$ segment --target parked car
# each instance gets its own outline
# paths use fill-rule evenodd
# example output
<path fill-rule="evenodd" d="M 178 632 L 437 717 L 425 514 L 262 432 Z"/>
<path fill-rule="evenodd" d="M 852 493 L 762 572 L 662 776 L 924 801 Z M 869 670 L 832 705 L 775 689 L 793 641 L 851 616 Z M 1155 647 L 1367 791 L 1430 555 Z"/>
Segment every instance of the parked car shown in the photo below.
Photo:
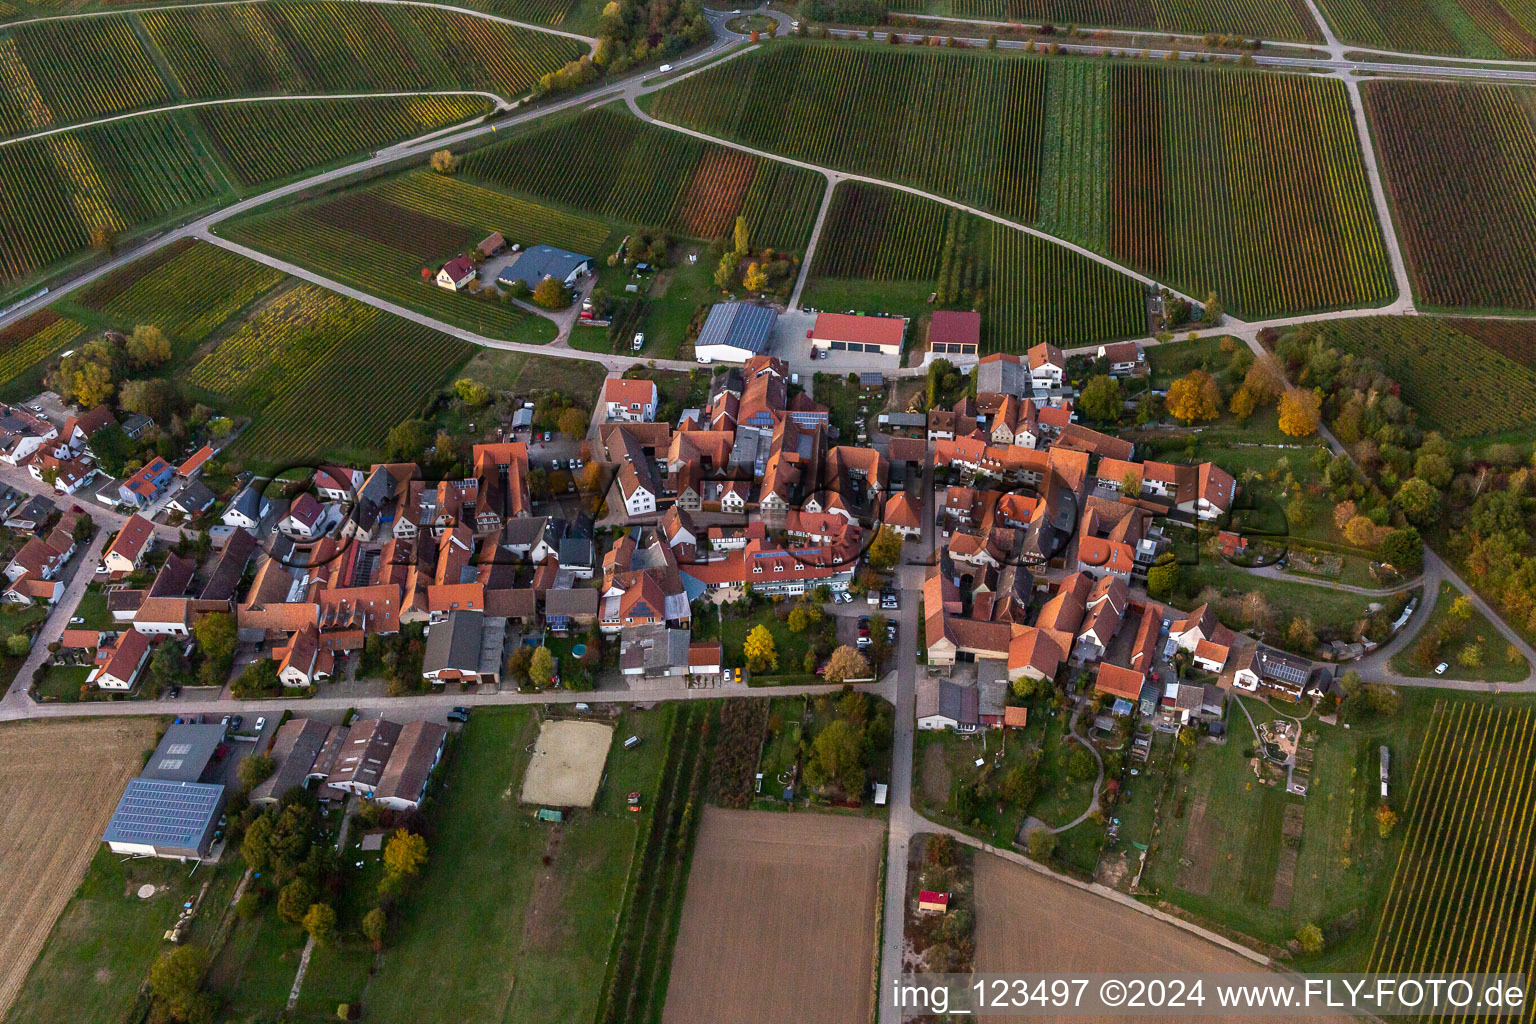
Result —
<path fill-rule="evenodd" d="M 554 470 L 559 470 L 561 466 L 560 460 L 557 458 L 551 460 L 551 468 Z"/>
<path fill-rule="evenodd" d="M 468 721 L 468 712 L 460 709 L 455 709 L 447 714 L 446 717 L 449 721 L 464 723 Z"/>
<path fill-rule="evenodd" d="M 259 716 L 254 725 L 254 730 L 258 735 L 262 732 L 266 723 L 266 720 L 264 716 Z"/>
<path fill-rule="evenodd" d="M 237 731 L 241 729 L 243 725 L 243 715 L 235 714 L 230 719 L 229 726 L 232 731 Z M 179 685 L 176 690 L 179 694 Z"/>
<path fill-rule="evenodd" d="M 80 625 L 85 622 L 85 618 L 81 616 L 75 616 L 70 619 L 70 625 Z"/>
<path fill-rule="evenodd" d="M 857 644 L 858 648 L 865 648 L 872 645 L 872 638 L 866 634 L 858 637 Z"/>
<path fill-rule="evenodd" d="M 1449 666 L 1447 662 L 1442 662 L 1435 668 L 1435 675 L 1442 675 L 1447 671 Z"/>

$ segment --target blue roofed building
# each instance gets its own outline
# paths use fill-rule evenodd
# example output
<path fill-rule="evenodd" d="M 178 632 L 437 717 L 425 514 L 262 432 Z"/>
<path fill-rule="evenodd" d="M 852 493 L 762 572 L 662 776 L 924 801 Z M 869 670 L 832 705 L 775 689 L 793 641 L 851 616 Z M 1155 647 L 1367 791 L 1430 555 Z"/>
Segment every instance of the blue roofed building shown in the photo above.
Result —
<path fill-rule="evenodd" d="M 497 278 L 498 284 L 510 286 L 520 282 L 532 291 L 545 277 L 551 277 L 568 287 L 593 270 L 593 258 L 547 245 L 538 245 L 526 249 L 501 271 Z"/>
<path fill-rule="evenodd" d="M 768 349 L 777 320 L 777 313 L 772 308 L 739 302 L 725 302 L 712 306 L 695 344 L 695 355 L 698 362 L 705 364 L 715 362 L 742 363 Z"/>
<path fill-rule="evenodd" d="M 130 780 L 102 838 L 114 853 L 185 860 L 201 860 L 207 857 L 228 795 L 223 784 L 201 781 L 225 738 L 224 726 L 215 724 L 174 724 L 167 730 L 139 777 Z"/>

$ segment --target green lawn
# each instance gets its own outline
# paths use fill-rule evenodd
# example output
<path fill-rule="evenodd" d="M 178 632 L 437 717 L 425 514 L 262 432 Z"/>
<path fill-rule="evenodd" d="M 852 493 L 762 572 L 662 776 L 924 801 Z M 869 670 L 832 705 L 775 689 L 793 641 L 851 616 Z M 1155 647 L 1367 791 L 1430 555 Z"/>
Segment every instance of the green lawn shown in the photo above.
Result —
<path fill-rule="evenodd" d="M 928 300 L 934 289 L 934 281 L 880 281 L 860 279 L 814 278 L 808 281 L 801 297 L 802 306 L 823 310 L 838 312 L 850 310 L 871 314 L 878 313 L 902 315 L 916 320 L 932 309 Z"/>
<path fill-rule="evenodd" d="M 413 893 L 401 903 L 393 935 L 364 998 L 372 1019 L 422 1022 L 591 1020 L 595 1013 L 638 829 L 638 819 L 620 808 L 628 789 L 654 793 L 666 710 L 626 715 L 616 730 L 607 786 L 598 808 L 557 827 L 533 820 L 532 809 L 516 799 L 529 755 L 524 751 L 538 733 L 534 708 L 478 709 L 463 732 L 446 779 L 427 869 Z M 622 751 L 622 739 L 638 730 L 646 739 L 636 750 Z"/>
<path fill-rule="evenodd" d="M 85 622 L 76 628 L 104 631 L 116 629 L 117 625 L 108 608 L 107 594 L 99 587 L 92 584 L 87 590 L 76 609 L 75 616 L 84 618 Z"/>
<path fill-rule="evenodd" d="M 1349 630 L 1356 623 L 1368 617 L 1368 605 L 1382 602 L 1383 598 L 1342 591 L 1317 583 L 1263 577 L 1223 562 L 1211 562 L 1207 560 L 1191 571 L 1191 585 L 1187 590 L 1197 593 L 1204 587 L 1215 587 L 1227 595 L 1240 596 L 1249 592 L 1261 592 L 1278 615 L 1279 627 L 1282 631 L 1294 616 L 1310 617 L 1315 629 Z"/>
<path fill-rule="evenodd" d="M 1435 606 L 1430 618 L 1417 635 L 1421 637 L 1443 629 L 1446 639 L 1439 649 L 1438 660 L 1427 663 L 1421 660 L 1417 640 L 1391 658 L 1391 668 L 1404 675 L 1415 677 L 1435 677 L 1435 667 L 1442 662 L 1449 665 L 1442 678 L 1496 682 L 1511 682 L 1525 679 L 1531 669 L 1523 656 L 1515 649 L 1482 613 L 1473 607 L 1465 620 L 1459 620 L 1452 613 L 1452 605 L 1462 592 L 1449 582 L 1442 582 Z M 1481 651 L 1478 664 L 1468 665 L 1461 659 L 1468 648 Z"/>
<path fill-rule="evenodd" d="M 584 401 L 595 395 L 606 375 L 606 370 L 598 363 L 480 347 L 460 372 L 460 376 L 477 380 L 493 391 L 514 392 L 521 396 L 543 391 L 556 390 Z"/>
<path fill-rule="evenodd" d="M 776 681 L 787 681 L 779 677 L 805 676 L 803 663 L 806 653 L 812 649 L 816 631 L 810 628 L 800 633 L 793 632 L 777 613 L 781 605 L 768 601 L 744 613 L 731 606 L 721 606 L 723 616 L 718 632 L 725 651 L 726 667 L 745 667 L 746 661 L 743 648 L 748 634 L 759 624 L 766 625 L 773 636 L 778 657 L 778 668 L 754 674 L 755 678 L 772 678 Z M 702 625 L 696 631 L 695 639 L 708 639 L 716 635 L 715 626 L 716 617 L 707 612 L 698 620 Z M 835 618 L 829 615 L 823 623 L 831 623 Z"/>
<path fill-rule="evenodd" d="M 1217 377 L 1226 370 L 1232 356 L 1221 351 L 1221 337 L 1213 336 L 1195 339 L 1176 340 L 1166 344 L 1149 346 L 1144 350 L 1151 372 L 1151 386 L 1156 389 L 1166 389 L 1173 381 L 1195 369 L 1203 369 Z"/>
<path fill-rule="evenodd" d="M 90 666 L 48 665 L 35 691 L 40 698 L 51 698 L 63 702 L 78 702 L 80 698 L 80 690 L 90 672 Z"/>
<path fill-rule="evenodd" d="M 1066 777 L 1064 760 L 1078 745 L 1064 739 L 1066 713 L 1052 718 L 1049 703 L 1037 702 L 1029 707 L 1029 726 L 1023 730 L 989 730 L 969 737 L 946 731 L 917 732 L 914 754 L 914 800 L 926 816 L 978 836 L 1005 848 L 1011 848 L 1025 817 L 1034 816 L 1054 827 L 1067 823 L 1088 808 L 1094 780 L 1078 781 Z M 956 798 L 962 788 L 980 781 L 993 790 L 1032 746 L 1044 750 L 1038 771 L 1038 791 L 1027 809 L 996 799 L 981 801 L 973 821 L 959 819 Z M 1102 830 L 1088 823 L 1061 835 L 1058 856 L 1091 872 L 1097 853 L 1097 839 L 1102 840 Z M 1084 839 L 1084 850 L 1073 849 L 1067 842 Z M 986 765 L 976 767 L 977 759 L 985 759 Z M 1082 838 L 1072 834 L 1083 830 Z"/>
<path fill-rule="evenodd" d="M 1224 745 L 1201 742 L 1189 768 L 1178 768 L 1161 809 L 1140 892 L 1149 902 L 1168 901 L 1199 917 L 1264 943 L 1282 945 L 1308 922 L 1323 928 L 1329 944 L 1321 956 L 1306 961 L 1306 970 L 1361 970 L 1398 851 L 1401 828 L 1391 840 L 1379 838 L 1373 816 L 1379 801 L 1378 750 L 1384 743 L 1392 750 L 1392 806 L 1402 807 L 1433 702 L 1446 696 L 1406 690 L 1396 719 L 1351 720 L 1351 730 L 1306 719 L 1303 729 L 1317 734 L 1308 796 L 1298 798 L 1259 783 L 1248 763 L 1254 736 L 1240 710 L 1231 706 L 1227 718 L 1229 740 Z M 1305 808 L 1290 905 L 1274 904 L 1274 880 L 1282 849 L 1281 827 L 1288 804 Z M 1271 709 L 1251 698 L 1245 702 L 1257 723 L 1274 716 Z"/>
<path fill-rule="evenodd" d="M 6 1024 L 118 1024 L 127 1018 L 138 988 L 156 958 L 171 947 L 162 936 L 175 922 L 183 902 L 195 898 L 205 882 L 213 880 L 190 935 L 193 940 L 207 942 L 242 871 L 234 863 L 213 869 L 153 859 L 125 860 L 101 846 L 77 890 L 59 918 L 5 1019 Z M 144 883 L 167 887 L 149 899 L 140 901 L 135 892 Z"/>

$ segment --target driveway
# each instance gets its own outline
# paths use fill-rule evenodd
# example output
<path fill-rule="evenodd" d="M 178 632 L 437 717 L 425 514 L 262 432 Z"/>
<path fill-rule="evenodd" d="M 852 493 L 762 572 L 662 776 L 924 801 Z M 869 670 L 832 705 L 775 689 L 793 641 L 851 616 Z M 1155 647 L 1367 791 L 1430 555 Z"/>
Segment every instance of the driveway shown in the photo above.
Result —
<path fill-rule="evenodd" d="M 48 645 L 60 639 L 94 575 L 94 566 L 99 562 L 109 532 L 99 528 L 91 541 L 71 561 L 72 575 L 60 600 L 51 611 L 34 641 L 32 648 L 8 688 L 7 699 L 14 693 L 19 697 L 37 669 L 47 661 L 50 655 Z"/>

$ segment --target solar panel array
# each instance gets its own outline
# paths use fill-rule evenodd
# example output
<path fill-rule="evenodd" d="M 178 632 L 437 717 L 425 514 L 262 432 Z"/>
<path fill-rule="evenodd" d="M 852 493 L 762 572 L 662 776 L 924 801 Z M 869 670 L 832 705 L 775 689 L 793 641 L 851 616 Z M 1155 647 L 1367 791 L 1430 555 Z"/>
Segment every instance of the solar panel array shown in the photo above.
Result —
<path fill-rule="evenodd" d="M 136 778 L 130 781 L 104 836 L 108 842 L 138 843 L 166 847 L 191 848 L 198 845 L 213 818 L 219 813 L 224 787 L 217 785 Z"/>

